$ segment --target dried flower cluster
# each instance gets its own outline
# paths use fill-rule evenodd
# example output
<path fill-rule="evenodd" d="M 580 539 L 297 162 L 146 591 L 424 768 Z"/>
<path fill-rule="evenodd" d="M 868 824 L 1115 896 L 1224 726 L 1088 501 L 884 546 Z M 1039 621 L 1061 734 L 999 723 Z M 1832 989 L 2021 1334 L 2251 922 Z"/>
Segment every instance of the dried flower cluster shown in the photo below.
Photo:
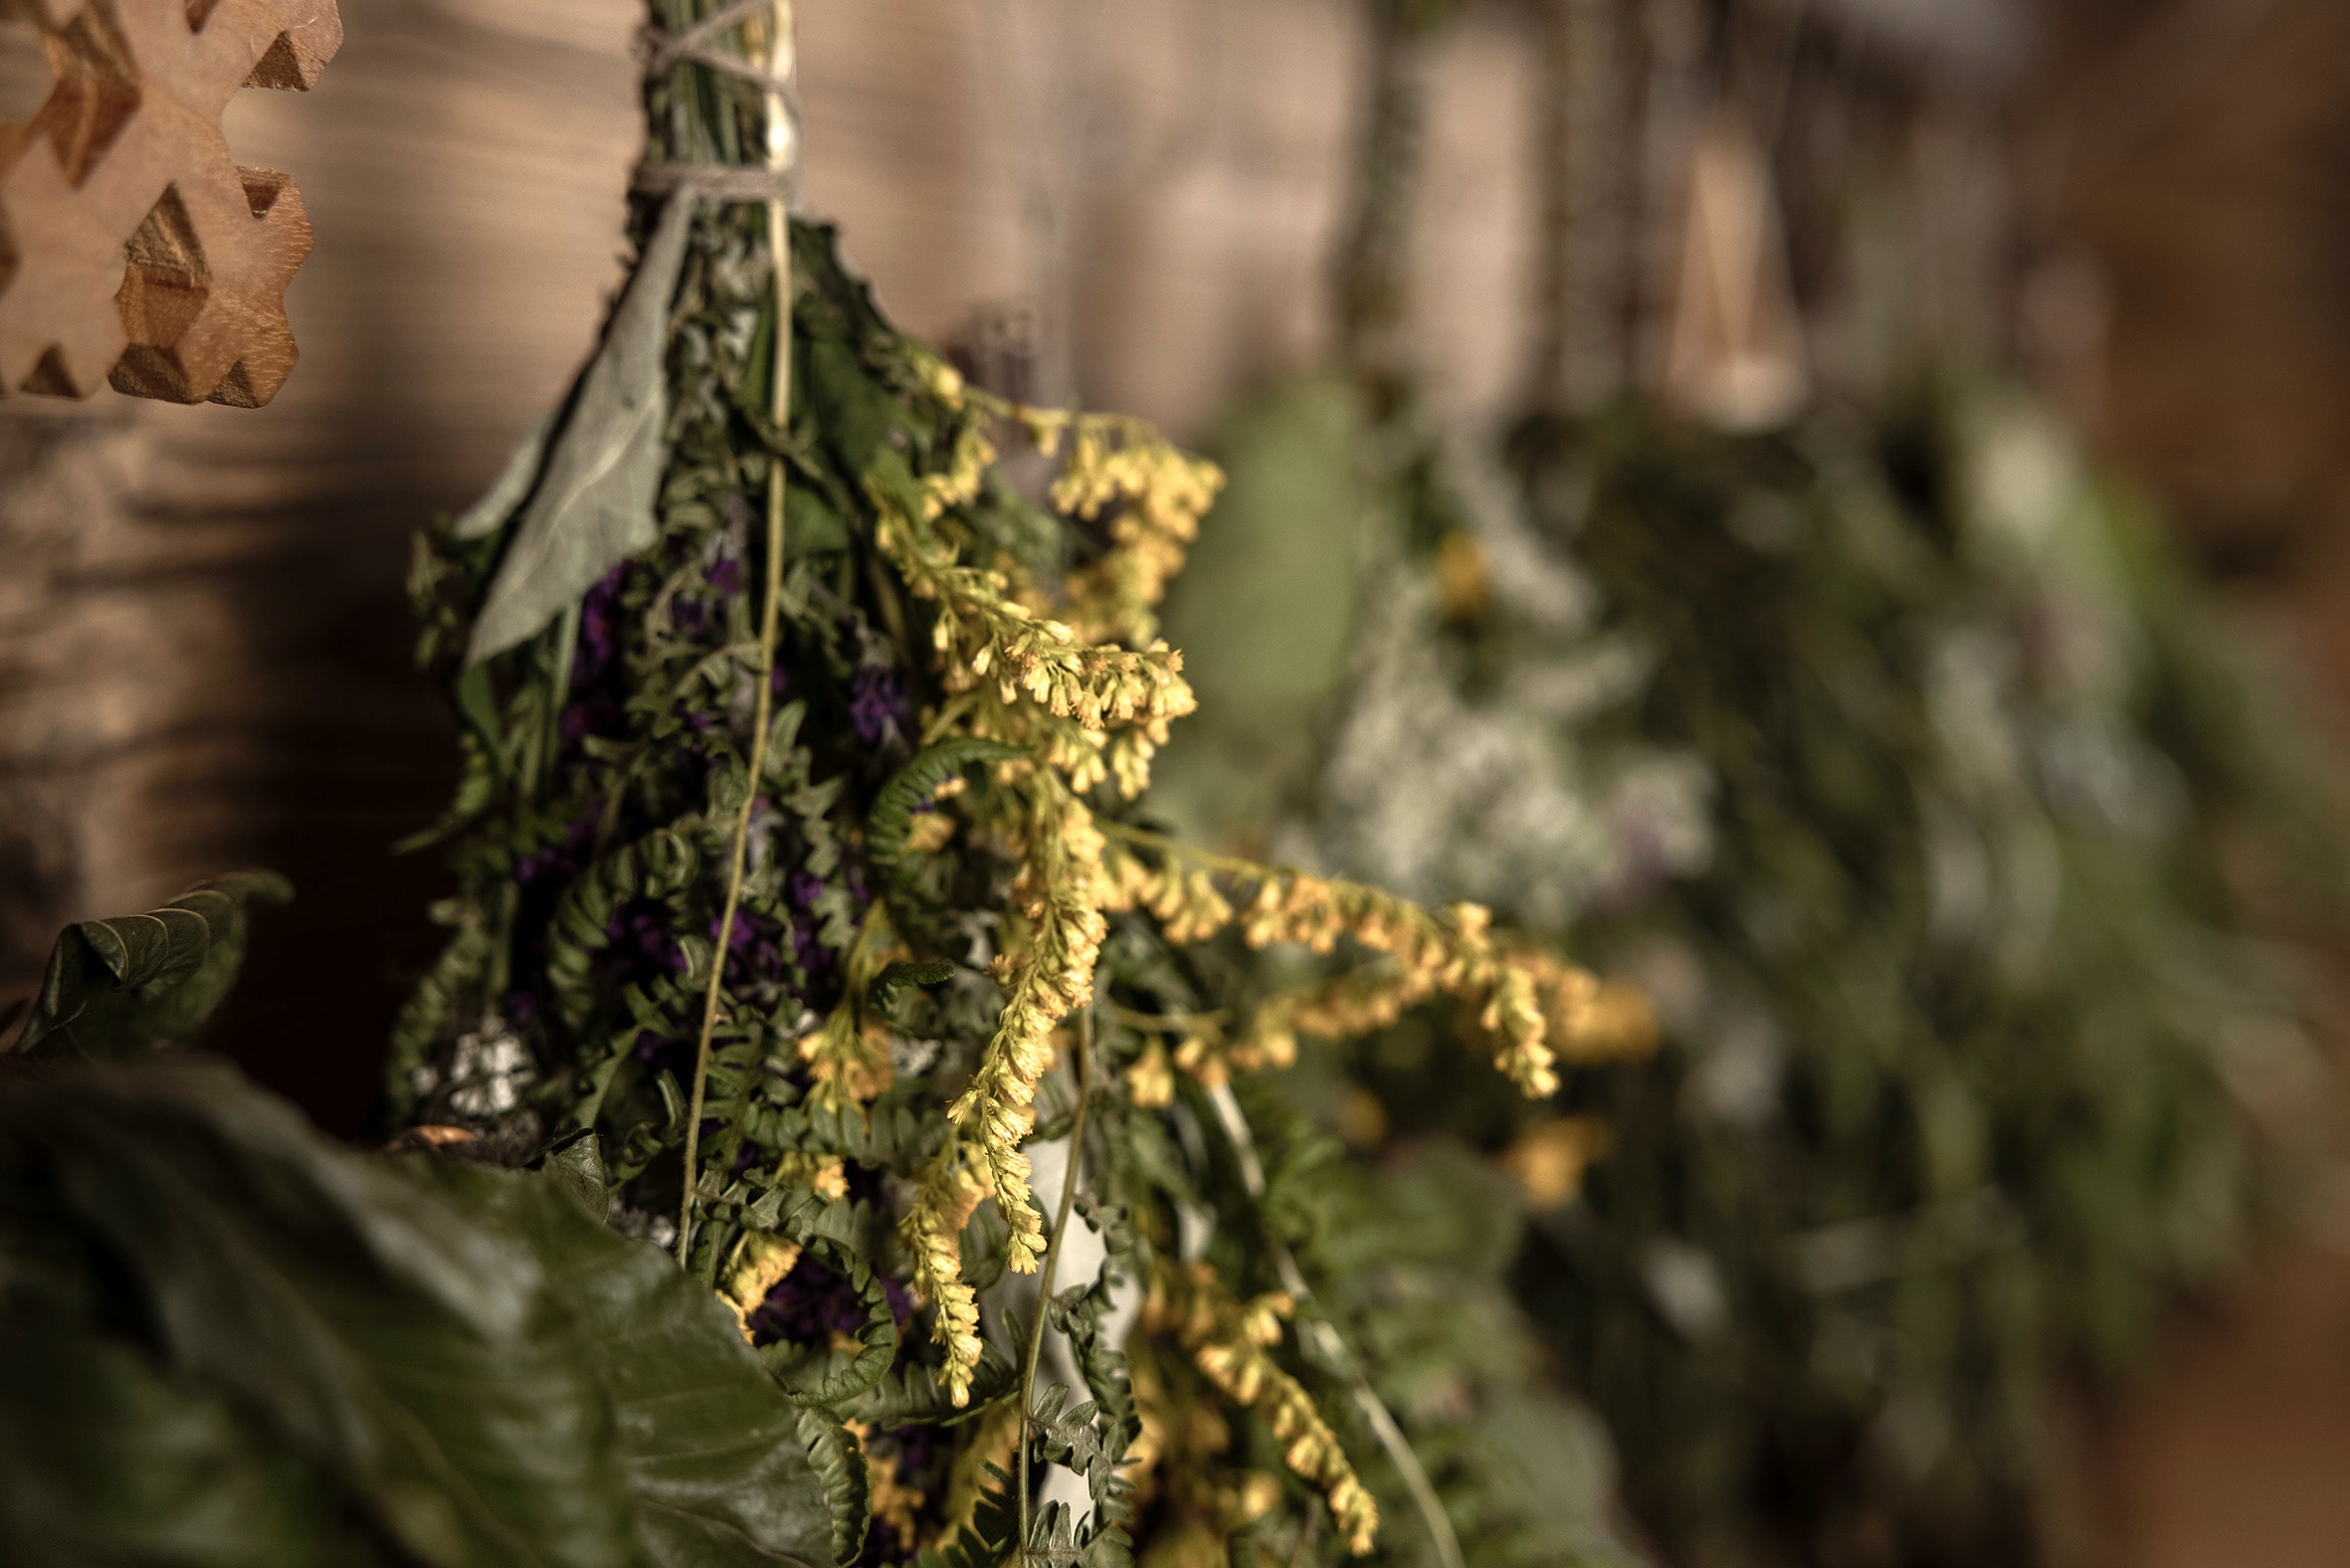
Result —
<path fill-rule="evenodd" d="M 1283 1448 L 1282 1459 L 1292 1471 L 1320 1487 L 1352 1554 L 1370 1552 L 1380 1520 L 1376 1502 L 1362 1485 L 1335 1435 L 1303 1387 L 1269 1356 L 1269 1349 L 1282 1341 L 1282 1324 L 1295 1305 L 1285 1293 L 1271 1292 L 1242 1302 L 1224 1290 L 1213 1270 L 1198 1264 L 1162 1272 L 1142 1312 L 1145 1331 L 1167 1334 L 1185 1349 L 1208 1380 L 1235 1405 L 1260 1411 Z"/>
<path fill-rule="evenodd" d="M 1542 1098 L 1557 1089 L 1556 1061 L 1590 1062 L 1647 1051 L 1655 1032 L 1643 1001 L 1540 949 L 1496 935 L 1483 906 L 1461 902 L 1440 913 L 1360 883 L 1200 853 L 1154 835 L 1126 830 L 1111 863 L 1116 907 L 1143 906 L 1159 919 L 1169 940 L 1187 944 L 1206 941 L 1236 923 L 1251 948 L 1294 943 L 1326 955 L 1344 938 L 1388 961 L 1377 967 L 1340 974 L 1302 991 L 1267 1000 L 1238 1037 L 1227 1040 L 1213 1025 L 1188 1035 L 1172 1054 L 1172 1063 L 1214 1084 L 1231 1072 L 1282 1066 L 1294 1060 L 1297 1033 L 1346 1039 L 1385 1027 L 1441 991 L 1474 1007 L 1478 1024 L 1496 1040 L 1495 1065 L 1528 1095 Z M 1218 884 L 1218 877 L 1246 891 L 1237 905 Z M 1158 864 L 1147 863 L 1134 846 L 1154 851 Z"/>
<path fill-rule="evenodd" d="M 924 726 L 933 742 L 956 735 L 1004 743 L 1023 754 L 995 760 L 986 822 L 1020 853 L 1013 894 L 1021 921 L 995 962 L 1007 995 L 998 1026 L 970 1082 L 947 1109 L 954 1129 L 924 1175 L 899 1233 L 915 1264 L 911 1284 L 935 1305 L 949 1388 L 964 1400 L 979 1356 L 976 1301 L 962 1274 L 959 1236 L 983 1191 L 1009 1227 L 1006 1268 L 1033 1272 L 1045 1248 L 1022 1143 L 1033 1129 L 1038 1082 L 1054 1061 L 1054 1030 L 1091 999 L 1106 910 L 1148 907 L 1176 943 L 1202 942 L 1237 918 L 1209 872 L 1170 847 L 1155 874 L 1128 848 L 1111 849 L 1081 796 L 1112 774 L 1123 798 L 1139 796 L 1170 721 L 1195 707 L 1178 652 L 1153 639 L 1138 652 L 1093 637 L 1152 638 L 1152 612 L 1221 481 L 1213 467 L 1179 454 L 1141 424 L 1030 410 L 976 393 L 951 368 L 924 358 L 923 386 L 962 419 L 944 472 L 903 484 L 889 471 L 868 481 L 879 544 L 915 597 L 933 606 L 931 641 L 947 700 Z M 1297 1031 L 1341 1037 L 1381 1027 L 1441 991 L 1471 1002 L 1496 1042 L 1496 1063 L 1526 1094 L 1547 1095 L 1557 1088 L 1553 1035 L 1572 1053 L 1599 991 L 1590 975 L 1532 950 L 1504 950 L 1481 908 L 1462 904 L 1440 916 L 1366 886 L 1220 859 L 1213 866 L 1255 886 L 1240 925 L 1251 946 L 1297 943 L 1327 955 L 1343 935 L 1386 962 L 1264 1005 L 1238 1039 L 1196 1032 L 1174 1049 L 1174 1064 L 1206 1081 L 1294 1061 Z M 1048 452 L 1074 429 L 1070 453 L 1052 492 L 1062 510 L 1085 518 L 1119 505 L 1107 551 L 1061 586 L 1075 624 L 1042 612 L 1042 587 L 1008 558 L 978 567 L 963 558 L 976 530 L 956 513 L 980 497 L 995 451 L 983 421 L 1017 421 Z M 1164 1103 L 1171 1084 L 1147 1057 L 1138 1078 L 1147 1102 Z"/>

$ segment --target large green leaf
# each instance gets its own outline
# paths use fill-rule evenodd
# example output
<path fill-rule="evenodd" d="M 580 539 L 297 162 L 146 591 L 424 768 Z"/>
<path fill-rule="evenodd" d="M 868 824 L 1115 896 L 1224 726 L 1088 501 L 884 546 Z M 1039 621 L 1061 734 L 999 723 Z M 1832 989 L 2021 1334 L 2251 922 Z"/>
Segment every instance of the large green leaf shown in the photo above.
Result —
<path fill-rule="evenodd" d="M 67 928 L 54 948 L 42 987 L 15 1049 L 38 1060 L 101 1059 L 189 1043 L 233 983 L 243 958 L 250 901 L 282 902 L 292 896 L 292 884 L 273 872 L 245 870 L 202 882 L 168 904 L 142 914 L 85 921 Z"/>
<path fill-rule="evenodd" d="M 292 1110 L 215 1062 L 176 1059 L 0 1078 L 0 1262 L 14 1274 L 53 1279 L 78 1246 L 94 1257 L 88 1287 L 11 1294 L 0 1337 L 14 1339 L 22 1311 L 61 1312 L 95 1338 L 100 1321 L 134 1326 L 91 1356 L 110 1368 L 132 1349 L 153 1360 L 154 1378 L 229 1397 L 251 1425 L 187 1417 L 190 1466 L 238 1477 L 291 1457 L 413 1559 L 435 1565 L 702 1568 L 831 1562 L 831 1519 L 790 1403 L 766 1377 L 726 1311 L 654 1249 L 608 1232 L 579 1203 L 580 1181 L 420 1156 L 359 1156 L 320 1139 Z M 111 1427 L 78 1426 L 86 1446 L 118 1443 L 128 1464 L 139 1425 L 116 1418 Z M 0 1559 L 17 1560 L 32 1540 L 0 1538 Z M 21 1513 L 0 1518 L 0 1531 L 30 1530 Z M 0 1426 L 25 1410 L 0 1398 Z M 302 1495 L 281 1490 L 284 1515 Z M 29 1441 L 20 1424 L 0 1444 Z"/>
<path fill-rule="evenodd" d="M 130 1346 L 92 1334 L 84 1326 L 13 1315 L 0 1339 L 0 1541 L 11 1561 L 31 1564 L 129 1563 L 209 1568 L 345 1568 L 391 1561 L 361 1526 L 337 1513 L 331 1486 L 216 1390 L 165 1373 Z"/>
<path fill-rule="evenodd" d="M 662 1565 L 831 1563 L 831 1514 L 802 1438 L 798 1410 L 770 1380 L 728 1310 L 658 1249 L 618 1237 L 582 1212 L 571 1193 L 545 1180 L 471 1164 L 425 1158 L 415 1171 L 460 1199 L 466 1211 L 529 1241 L 546 1274 L 546 1290 L 564 1309 L 566 1333 L 617 1419 L 616 1450 L 631 1506 L 633 1536 L 643 1560 Z"/>

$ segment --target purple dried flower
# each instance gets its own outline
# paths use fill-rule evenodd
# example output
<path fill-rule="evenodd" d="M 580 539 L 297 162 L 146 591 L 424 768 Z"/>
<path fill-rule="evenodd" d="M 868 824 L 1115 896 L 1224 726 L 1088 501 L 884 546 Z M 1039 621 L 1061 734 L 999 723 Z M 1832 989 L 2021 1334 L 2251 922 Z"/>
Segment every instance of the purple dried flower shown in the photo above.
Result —
<path fill-rule="evenodd" d="M 817 1257 L 804 1253 L 792 1270 L 769 1292 L 764 1301 L 748 1315 L 754 1344 L 785 1342 L 822 1348 L 831 1345 L 837 1336 L 855 1336 L 869 1321 L 866 1307 L 848 1277 Z"/>
<path fill-rule="evenodd" d="M 906 704 L 902 686 L 892 671 L 865 666 L 852 677 L 851 722 L 859 738 L 869 747 L 879 744 L 906 719 Z"/>
<path fill-rule="evenodd" d="M 624 561 L 591 587 L 582 600 L 579 632 L 571 674 L 571 687 L 576 690 L 596 685 L 602 680 L 617 655 L 619 640 L 618 597 L 628 569 Z"/>
<path fill-rule="evenodd" d="M 525 888 L 544 882 L 566 882 L 584 866 L 592 834 L 592 819 L 582 818 L 567 825 L 560 840 L 523 856 L 515 865 L 514 880 Z"/>

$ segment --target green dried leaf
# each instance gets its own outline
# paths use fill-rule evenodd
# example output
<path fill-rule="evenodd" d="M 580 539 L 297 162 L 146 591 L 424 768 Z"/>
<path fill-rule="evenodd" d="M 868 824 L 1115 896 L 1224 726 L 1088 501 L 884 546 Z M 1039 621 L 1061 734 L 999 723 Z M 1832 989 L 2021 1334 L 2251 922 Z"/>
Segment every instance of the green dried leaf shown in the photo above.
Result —
<path fill-rule="evenodd" d="M 533 637 L 617 563 L 650 546 L 657 536 L 654 510 L 664 463 L 668 397 L 664 372 L 670 315 L 696 202 L 689 192 L 671 198 L 609 325 L 603 345 L 582 377 L 576 398 L 551 443 L 543 473 L 515 527 L 468 643 L 467 664 L 476 664 Z"/>
<path fill-rule="evenodd" d="M 868 1005 L 876 1011 L 885 1010 L 898 991 L 909 988 L 923 988 L 945 982 L 955 974 L 954 966 L 941 960 L 919 962 L 899 961 L 888 964 L 873 982 L 868 995 Z"/>
<path fill-rule="evenodd" d="M 909 1361 L 900 1363 L 869 1389 L 830 1406 L 836 1417 L 881 1428 L 945 1424 L 965 1420 L 1014 1389 L 1018 1368 L 996 1344 L 983 1343 L 981 1360 L 973 1375 L 969 1405 L 956 1406 L 933 1368 Z"/>
<path fill-rule="evenodd" d="M 560 1188 L 592 1218 L 602 1223 L 609 1206 L 609 1175 L 601 1154 L 599 1137 L 590 1130 L 581 1130 L 566 1136 L 548 1151 L 539 1165 L 551 1182 Z"/>
<path fill-rule="evenodd" d="M 81 922 L 65 930 L 53 951 L 44 982 L 15 1050 L 36 1060 L 101 1059 L 189 1043 L 233 984 L 243 958 L 249 901 L 284 902 L 292 896 L 292 884 L 273 872 L 237 872 L 200 883 L 170 903 L 143 914 Z"/>
<path fill-rule="evenodd" d="M 135 1563 L 231 1568 L 267 1563 L 276 1568 L 352 1568 L 391 1561 L 353 1520 L 338 1517 L 333 1489 L 217 1391 L 169 1375 L 127 1344 L 96 1337 L 76 1325 L 16 1317 L 0 1337 L 0 1546 L 14 1562 L 51 1565 Z"/>
<path fill-rule="evenodd" d="M 428 1159 L 421 1170 L 464 1199 L 469 1214 L 496 1219 L 528 1242 L 546 1274 L 546 1299 L 575 1319 L 567 1339 L 613 1412 L 616 1457 L 629 1504 L 633 1540 L 641 1560 L 662 1568 L 739 1568 L 778 1564 L 830 1564 L 833 1520 L 802 1439 L 798 1413 L 764 1375 L 730 1312 L 655 1248 L 614 1236 L 550 1184 L 477 1165 Z"/>
<path fill-rule="evenodd" d="M 844 1428 L 811 1409 L 800 1411 L 801 1432 L 831 1510 L 833 1524 L 832 1545 L 836 1561 L 846 1564 L 854 1561 L 863 1548 L 871 1517 L 869 1472 L 862 1445 Z"/>
<path fill-rule="evenodd" d="M 447 529 L 452 538 L 468 541 L 486 537 L 503 525 L 527 496 L 542 468 L 554 425 L 554 413 L 542 415 L 527 431 L 487 490 L 468 508 L 451 519 Z"/>
<path fill-rule="evenodd" d="M 868 857 L 877 867 L 894 868 L 903 857 L 915 807 L 923 802 L 940 784 L 975 762 L 1008 759 L 1021 754 L 1015 748 L 991 741 L 960 736 L 932 745 L 913 757 L 892 775 L 878 795 L 868 822 Z"/>

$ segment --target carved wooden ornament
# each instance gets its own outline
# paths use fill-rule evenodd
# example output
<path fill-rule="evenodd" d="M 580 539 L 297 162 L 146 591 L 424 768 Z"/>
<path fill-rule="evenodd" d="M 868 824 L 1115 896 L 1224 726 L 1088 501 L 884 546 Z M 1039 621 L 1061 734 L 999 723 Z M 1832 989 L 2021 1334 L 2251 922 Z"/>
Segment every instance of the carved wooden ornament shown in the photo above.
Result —
<path fill-rule="evenodd" d="M 284 307 L 284 292 L 313 243 L 300 195 L 287 175 L 234 163 L 219 118 L 240 86 L 308 90 L 342 41 L 335 0 L 0 0 L 0 15 L 26 18 L 40 28 L 53 80 L 52 92 L 29 124 L 0 126 L 0 396 L 26 392 L 87 398 L 103 380 L 124 393 L 173 401 L 259 407 L 276 395 L 297 356 Z"/>

